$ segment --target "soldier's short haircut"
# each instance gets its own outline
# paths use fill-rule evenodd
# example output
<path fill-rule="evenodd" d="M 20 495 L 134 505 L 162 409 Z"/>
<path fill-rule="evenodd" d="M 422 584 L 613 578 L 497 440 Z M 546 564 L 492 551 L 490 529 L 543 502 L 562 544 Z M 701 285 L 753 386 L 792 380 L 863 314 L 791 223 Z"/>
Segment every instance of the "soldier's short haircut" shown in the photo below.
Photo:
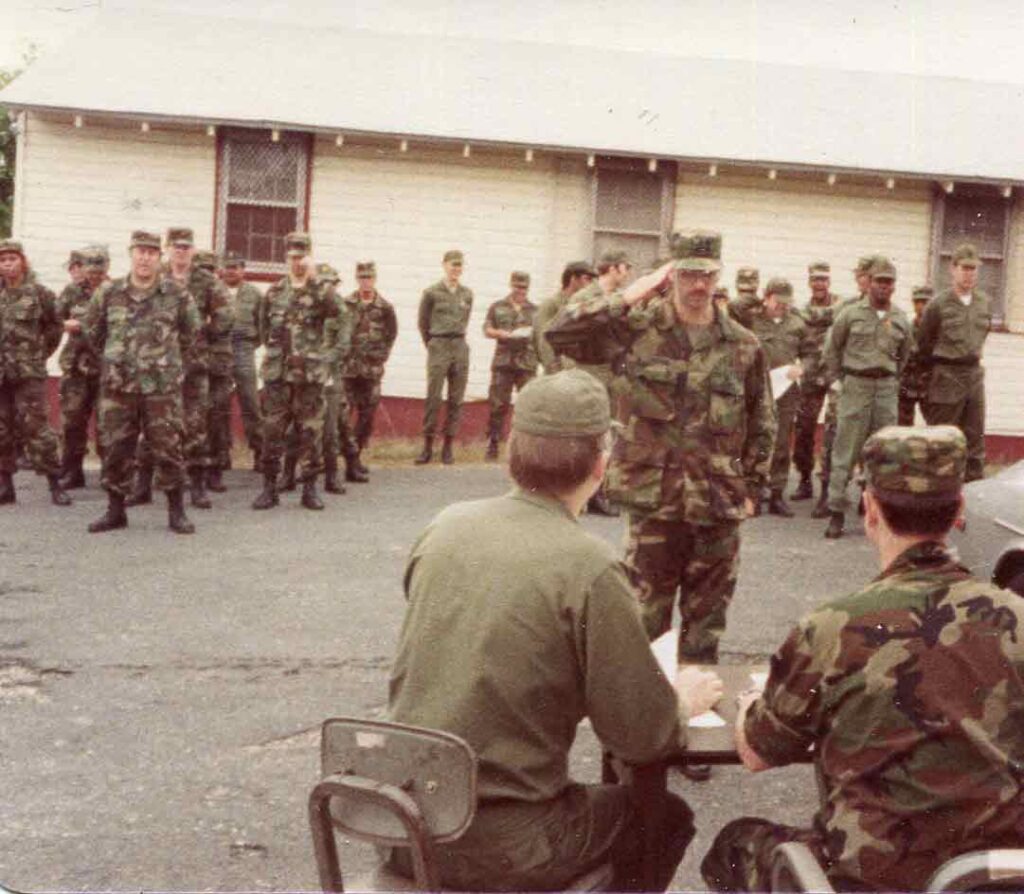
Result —
<path fill-rule="evenodd" d="M 575 437 L 546 437 L 513 430 L 509 440 L 509 465 L 512 478 L 525 490 L 557 496 L 570 492 L 585 481 L 592 473 L 602 451 L 606 435 L 591 435 Z"/>
<path fill-rule="evenodd" d="M 900 536 L 919 536 L 923 535 L 941 537 L 947 534 L 954 524 L 960 509 L 959 497 L 919 506 L 899 506 L 887 501 L 874 490 L 873 494 L 878 502 L 880 511 L 893 533 Z"/>

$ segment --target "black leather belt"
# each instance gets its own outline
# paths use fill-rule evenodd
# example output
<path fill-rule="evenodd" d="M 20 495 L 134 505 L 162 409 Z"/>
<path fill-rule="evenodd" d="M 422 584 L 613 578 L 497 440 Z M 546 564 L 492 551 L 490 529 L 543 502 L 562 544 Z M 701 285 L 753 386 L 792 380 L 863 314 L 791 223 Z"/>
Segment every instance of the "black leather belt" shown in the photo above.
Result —
<path fill-rule="evenodd" d="M 843 367 L 843 374 L 864 378 L 873 379 L 881 379 L 894 377 L 895 373 L 883 370 L 874 369 L 862 370 L 854 370 Z"/>
<path fill-rule="evenodd" d="M 462 339 L 465 337 L 464 333 L 449 333 L 447 334 L 432 334 L 428 337 L 431 339 Z"/>
<path fill-rule="evenodd" d="M 951 358 L 933 357 L 931 361 L 935 364 L 951 366 L 968 367 L 978 366 L 980 361 L 978 357 Z"/>

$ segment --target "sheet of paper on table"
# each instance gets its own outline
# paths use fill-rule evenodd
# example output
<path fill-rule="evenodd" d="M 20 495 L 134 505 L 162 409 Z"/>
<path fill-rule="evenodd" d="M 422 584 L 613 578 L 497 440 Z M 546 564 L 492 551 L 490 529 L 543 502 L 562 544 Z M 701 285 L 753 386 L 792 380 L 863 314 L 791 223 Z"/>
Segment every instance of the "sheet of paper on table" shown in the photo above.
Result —
<path fill-rule="evenodd" d="M 769 374 L 772 390 L 773 399 L 777 401 L 795 382 L 789 376 L 792 365 L 785 365 L 770 370 Z"/>
<path fill-rule="evenodd" d="M 651 646 L 659 665 L 669 680 L 674 684 L 678 670 L 677 650 L 678 636 L 678 631 L 673 629 L 667 632 L 652 642 Z M 712 710 L 690 718 L 687 725 L 696 728 L 714 728 L 724 726 L 726 721 Z"/>

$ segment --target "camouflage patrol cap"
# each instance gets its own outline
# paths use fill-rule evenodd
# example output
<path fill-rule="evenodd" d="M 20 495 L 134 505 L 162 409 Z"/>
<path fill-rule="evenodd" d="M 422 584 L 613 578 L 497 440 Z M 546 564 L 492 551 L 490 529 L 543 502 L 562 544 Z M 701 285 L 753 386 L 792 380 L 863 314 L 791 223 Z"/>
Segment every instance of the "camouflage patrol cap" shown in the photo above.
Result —
<path fill-rule="evenodd" d="M 82 250 L 71 250 L 65 266 L 69 268 L 73 266 L 80 266 L 84 265 L 84 254 Z"/>
<path fill-rule="evenodd" d="M 311 239 L 308 233 L 302 232 L 293 232 L 286 235 L 285 240 L 285 249 L 286 256 L 304 256 L 309 254 L 312 249 Z"/>
<path fill-rule="evenodd" d="M 956 247 L 952 254 L 951 260 L 953 265 L 960 265 L 968 267 L 978 267 L 982 263 L 976 247 L 970 243 L 963 243 Z"/>
<path fill-rule="evenodd" d="M 105 246 L 90 246 L 81 250 L 82 261 L 83 265 L 89 268 L 100 268 L 104 269 L 109 267 L 110 261 L 109 252 Z"/>
<path fill-rule="evenodd" d="M 239 252 L 233 251 L 228 251 L 224 253 L 223 266 L 225 268 L 246 267 L 246 260 Z"/>
<path fill-rule="evenodd" d="M 603 253 L 598 260 L 597 268 L 608 268 L 624 264 L 631 264 L 630 258 L 627 252 L 623 250 L 611 250 Z"/>
<path fill-rule="evenodd" d="M 870 275 L 871 279 L 883 279 L 896 280 L 896 267 L 890 259 L 876 255 L 868 271 Z"/>
<path fill-rule="evenodd" d="M 694 230 L 673 233 L 669 241 L 670 252 L 675 260 L 675 269 L 705 272 L 718 272 L 721 268 L 721 260 L 722 238 L 719 232 Z"/>
<path fill-rule="evenodd" d="M 315 272 L 318 279 L 325 282 L 336 283 L 340 281 L 340 275 L 336 268 L 327 263 L 318 263 L 315 268 Z"/>
<path fill-rule="evenodd" d="M 606 388 L 596 377 L 580 369 L 569 369 L 550 375 L 535 378 L 523 388 L 514 404 L 512 430 L 543 437 L 560 438 L 592 436 L 604 434 L 611 426 L 610 406 Z"/>
<path fill-rule="evenodd" d="M 377 274 L 375 263 L 374 261 L 361 261 L 356 263 L 356 277 L 375 277 Z"/>
<path fill-rule="evenodd" d="M 530 276 L 528 273 L 521 271 L 513 271 L 510 276 L 510 284 L 513 288 L 518 287 L 524 287 L 528 288 L 530 285 Z"/>
<path fill-rule="evenodd" d="M 212 271 L 216 270 L 218 265 L 218 258 L 215 252 L 208 250 L 201 250 L 196 252 L 193 259 L 195 266 Z"/>
<path fill-rule="evenodd" d="M 786 303 L 791 303 L 793 299 L 793 286 L 787 279 L 780 277 L 773 277 L 767 283 L 764 290 L 765 296 L 770 294 L 775 296 L 776 299 Z"/>
<path fill-rule="evenodd" d="M 928 427 L 888 426 L 873 434 L 865 444 L 861 456 L 868 486 L 880 499 L 897 506 L 925 506 L 954 499 L 960 492 L 966 466 L 966 438 L 957 426 L 944 425 Z"/>
<path fill-rule="evenodd" d="M 729 293 L 727 287 L 719 286 L 713 290 L 712 297 L 713 301 L 729 301 Z"/>
<path fill-rule="evenodd" d="M 934 296 L 934 289 L 930 286 L 919 286 L 914 288 L 912 295 L 912 301 L 916 302 L 920 301 L 927 302 Z"/>
<path fill-rule="evenodd" d="M 857 275 L 868 273 L 872 265 L 880 256 L 876 254 L 871 254 L 859 257 L 853 272 Z"/>
<path fill-rule="evenodd" d="M 822 261 L 817 261 L 810 264 L 808 268 L 808 274 L 810 279 L 821 278 L 830 278 L 830 266 L 828 262 Z"/>
<path fill-rule="evenodd" d="M 190 246 L 194 245 L 194 234 L 192 229 L 187 227 L 172 227 L 167 230 L 167 244 L 178 246 Z"/>
<path fill-rule="evenodd" d="M 139 247 L 154 248 L 160 251 L 161 247 L 161 241 L 159 235 L 153 232 L 139 229 L 132 232 L 130 240 L 129 248 Z"/>
<path fill-rule="evenodd" d="M 22 244 L 20 241 L 9 239 L 0 240 L 0 254 L 9 253 L 16 253 L 20 255 L 24 258 L 25 256 Z"/>
<path fill-rule="evenodd" d="M 443 258 L 443 263 L 451 263 L 462 264 L 464 261 L 464 253 L 460 250 L 453 249 L 445 252 Z"/>
<path fill-rule="evenodd" d="M 744 266 L 738 269 L 736 277 L 736 287 L 738 291 L 756 291 L 759 285 L 759 271 L 756 267 Z"/>

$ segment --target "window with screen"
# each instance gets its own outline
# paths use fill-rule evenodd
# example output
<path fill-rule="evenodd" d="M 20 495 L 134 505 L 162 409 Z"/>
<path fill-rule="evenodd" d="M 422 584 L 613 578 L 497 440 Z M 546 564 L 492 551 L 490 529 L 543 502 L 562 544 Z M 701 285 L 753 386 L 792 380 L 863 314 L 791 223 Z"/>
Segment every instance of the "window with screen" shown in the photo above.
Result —
<path fill-rule="evenodd" d="M 637 270 L 650 269 L 656 260 L 666 254 L 668 233 L 672 218 L 676 168 L 673 164 L 662 162 L 655 172 L 650 172 L 645 159 L 605 158 L 597 161 L 594 178 L 594 258 L 609 250 L 627 250 Z"/>
<path fill-rule="evenodd" d="M 220 141 L 216 247 L 218 251 L 236 251 L 245 258 L 249 272 L 283 273 L 285 260 L 284 238 L 289 232 L 305 229 L 310 140 L 306 134 L 282 133 L 275 142 L 268 130 L 229 129 L 223 133 Z"/>

